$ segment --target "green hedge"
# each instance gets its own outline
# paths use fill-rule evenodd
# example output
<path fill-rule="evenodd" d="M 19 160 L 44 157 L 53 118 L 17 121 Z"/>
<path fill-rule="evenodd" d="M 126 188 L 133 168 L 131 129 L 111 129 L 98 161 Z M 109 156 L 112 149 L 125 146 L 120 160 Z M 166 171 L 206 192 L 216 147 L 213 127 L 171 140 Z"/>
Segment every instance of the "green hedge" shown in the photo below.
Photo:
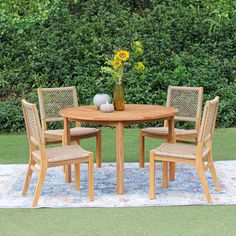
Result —
<path fill-rule="evenodd" d="M 164 104 L 166 99 L 166 92 L 168 85 L 199 86 L 204 86 L 204 101 L 217 95 L 221 97 L 218 121 L 218 127 L 231 127 L 236 125 L 236 31 L 236 5 L 235 1 L 203 0 L 149 0 L 136 1 L 126 0 L 121 1 L 115 0 L 98 0 L 64 1 L 56 0 L 40 6 L 40 1 L 36 1 L 37 4 L 23 6 L 29 1 L 23 1 L 23 5 L 17 5 L 17 0 L 14 7 L 3 3 L 0 18 L 0 132 L 12 132 L 24 130 L 20 104 L 21 97 L 33 102 L 37 102 L 36 88 L 76 85 L 80 104 L 91 104 L 93 96 L 98 92 L 105 92 L 112 95 L 113 80 L 100 72 L 100 67 L 104 64 L 106 56 L 112 55 L 114 50 L 121 49 L 130 50 L 130 41 L 139 40 L 143 43 L 145 52 L 142 58 L 147 69 L 141 75 L 136 73 L 130 75 L 125 81 L 126 103 L 137 103 Z"/>

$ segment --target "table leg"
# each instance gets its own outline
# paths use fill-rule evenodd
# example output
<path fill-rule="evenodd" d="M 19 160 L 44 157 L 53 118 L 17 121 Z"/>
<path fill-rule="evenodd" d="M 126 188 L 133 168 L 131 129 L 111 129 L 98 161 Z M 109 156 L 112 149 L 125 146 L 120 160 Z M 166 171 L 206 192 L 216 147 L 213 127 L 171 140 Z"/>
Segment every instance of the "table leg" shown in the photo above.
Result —
<path fill-rule="evenodd" d="M 174 117 L 171 117 L 168 121 L 168 142 L 171 143 L 175 143 L 175 139 L 174 122 Z M 169 162 L 169 178 L 172 182 L 175 178 L 175 174 L 176 164 L 173 162 Z"/>
<path fill-rule="evenodd" d="M 117 186 L 116 190 L 117 194 L 124 194 L 124 126 L 122 122 L 118 122 L 116 126 L 116 166 L 117 182 Z"/>
<path fill-rule="evenodd" d="M 63 135 L 62 145 L 65 146 L 70 144 L 70 124 L 68 118 L 64 118 L 64 137 Z M 65 165 L 65 181 L 67 182 L 71 182 L 71 165 L 67 165 L 66 167 Z"/>

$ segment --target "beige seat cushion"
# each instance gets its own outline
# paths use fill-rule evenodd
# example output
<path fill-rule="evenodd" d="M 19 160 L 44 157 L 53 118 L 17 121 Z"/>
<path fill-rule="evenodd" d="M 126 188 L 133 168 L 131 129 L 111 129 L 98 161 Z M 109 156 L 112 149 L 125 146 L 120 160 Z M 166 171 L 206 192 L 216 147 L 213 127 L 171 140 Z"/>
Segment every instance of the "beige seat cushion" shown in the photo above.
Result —
<path fill-rule="evenodd" d="M 164 143 L 158 147 L 155 151 L 155 155 L 162 156 L 178 158 L 193 159 L 197 158 L 196 157 L 196 151 L 197 147 L 196 145 L 180 144 Z M 210 150 L 206 148 L 203 148 L 203 158 L 205 158 L 208 154 Z"/>
<path fill-rule="evenodd" d="M 150 127 L 148 128 L 142 129 L 143 132 L 148 134 L 152 134 L 162 136 L 168 136 L 168 128 L 166 127 Z M 188 129 L 190 130 L 182 129 L 177 129 L 176 127 L 175 132 L 176 136 L 185 135 L 197 135 L 197 131 L 194 129 Z"/>
<path fill-rule="evenodd" d="M 98 131 L 99 130 L 95 128 L 79 127 L 74 127 L 76 128 L 71 128 L 70 131 L 70 135 L 73 136 L 81 136 L 89 134 L 96 134 Z M 46 130 L 45 133 L 46 137 L 48 135 L 59 136 L 63 136 L 64 132 L 64 130 L 62 129 L 58 129 L 54 130 Z"/>
<path fill-rule="evenodd" d="M 57 162 L 71 160 L 82 158 L 85 158 L 89 156 L 89 154 L 86 150 L 82 149 L 79 145 L 71 145 L 69 146 L 58 147 L 50 148 L 46 148 L 46 153 L 48 160 L 49 164 L 51 162 Z M 35 159 L 39 161 L 41 160 L 40 153 L 39 151 L 36 151 L 32 152 L 32 154 Z"/>

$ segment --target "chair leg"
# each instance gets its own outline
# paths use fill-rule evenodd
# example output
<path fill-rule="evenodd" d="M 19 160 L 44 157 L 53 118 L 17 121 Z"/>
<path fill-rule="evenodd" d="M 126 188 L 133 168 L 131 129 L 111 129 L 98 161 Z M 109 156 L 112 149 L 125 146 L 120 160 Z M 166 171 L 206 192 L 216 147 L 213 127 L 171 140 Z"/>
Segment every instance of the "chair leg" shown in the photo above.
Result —
<path fill-rule="evenodd" d="M 163 166 L 163 182 L 162 186 L 163 188 L 167 188 L 168 186 L 168 162 L 166 161 L 164 161 L 162 162 Z"/>
<path fill-rule="evenodd" d="M 65 181 L 69 183 L 70 181 L 71 183 L 71 165 L 66 165 L 65 168 Z"/>
<path fill-rule="evenodd" d="M 221 190 L 218 180 L 215 169 L 214 164 L 214 162 L 212 156 L 212 152 L 210 152 L 207 159 L 208 159 L 209 166 L 210 170 L 214 183 L 215 187 L 218 192 L 222 191 Z"/>
<path fill-rule="evenodd" d="M 93 201 L 94 199 L 94 168 L 93 159 L 93 155 L 91 152 L 89 155 L 88 170 L 88 183 L 89 193 L 89 197 L 90 201 Z"/>
<path fill-rule="evenodd" d="M 63 170 L 65 174 L 65 181 L 67 182 L 71 182 L 71 165 L 67 165 L 63 167 Z M 62 146 L 66 146 L 65 145 L 64 135 L 62 138 Z M 77 142 L 78 144 L 78 140 L 76 140 Z M 70 144 L 70 141 L 69 142 Z"/>
<path fill-rule="evenodd" d="M 203 189 L 208 203 L 212 203 L 212 199 L 210 194 L 209 191 L 206 177 L 204 172 L 204 168 L 203 165 L 199 165 L 201 166 L 197 166 L 197 172 L 198 172 L 201 183 Z"/>
<path fill-rule="evenodd" d="M 169 162 L 169 179 L 170 181 L 174 181 L 175 179 L 176 164 L 177 163 L 171 162 Z"/>
<path fill-rule="evenodd" d="M 76 163 L 75 166 L 75 189 L 79 190 L 80 188 L 80 163 Z"/>
<path fill-rule="evenodd" d="M 97 168 L 101 168 L 102 164 L 101 155 L 101 130 L 99 130 L 96 138 L 96 166 Z"/>
<path fill-rule="evenodd" d="M 44 181 L 47 168 L 45 167 L 40 167 L 40 171 L 39 173 L 38 180 L 35 192 L 32 206 L 35 207 L 36 207 L 39 199 L 40 194 L 41 194 L 43 183 Z"/>
<path fill-rule="evenodd" d="M 150 199 L 154 199 L 155 197 L 155 151 L 153 150 L 151 151 L 150 152 L 150 165 L 149 169 L 150 167 L 149 176 L 149 197 Z"/>
<path fill-rule="evenodd" d="M 143 133 L 141 129 L 140 132 L 140 157 L 139 164 L 140 168 L 144 168 L 144 161 L 145 145 L 145 136 L 144 138 Z"/>
<path fill-rule="evenodd" d="M 77 146 L 78 145 L 80 145 L 80 139 L 76 139 Z"/>
<path fill-rule="evenodd" d="M 28 165 L 28 167 L 26 176 L 22 192 L 22 195 L 26 195 L 30 181 L 33 171 L 31 168 L 31 166 L 34 166 L 35 162 L 31 159 L 31 155 L 30 157 L 29 167 Z"/>

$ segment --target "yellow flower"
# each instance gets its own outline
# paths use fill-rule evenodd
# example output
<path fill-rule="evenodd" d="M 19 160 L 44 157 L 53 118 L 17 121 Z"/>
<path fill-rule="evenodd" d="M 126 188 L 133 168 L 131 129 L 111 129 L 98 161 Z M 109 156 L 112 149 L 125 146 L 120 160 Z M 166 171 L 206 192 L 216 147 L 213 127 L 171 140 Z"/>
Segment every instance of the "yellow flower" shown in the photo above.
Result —
<path fill-rule="evenodd" d="M 122 64 L 120 60 L 115 59 L 113 60 L 112 61 L 113 68 L 117 70 L 118 69 L 122 66 Z"/>
<path fill-rule="evenodd" d="M 127 61 L 128 60 L 130 56 L 128 51 L 123 50 L 119 50 L 116 54 L 115 56 L 116 60 L 125 61 Z"/>
<path fill-rule="evenodd" d="M 135 66 L 136 70 L 139 71 L 143 71 L 145 68 L 144 64 L 141 62 L 137 62 Z"/>

